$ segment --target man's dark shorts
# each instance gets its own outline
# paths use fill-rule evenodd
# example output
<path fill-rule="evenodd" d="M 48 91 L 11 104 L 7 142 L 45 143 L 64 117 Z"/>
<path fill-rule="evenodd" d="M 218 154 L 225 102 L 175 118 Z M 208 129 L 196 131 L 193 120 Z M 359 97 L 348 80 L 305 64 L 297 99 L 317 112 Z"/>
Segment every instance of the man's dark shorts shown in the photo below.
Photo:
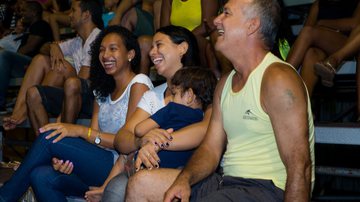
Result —
<path fill-rule="evenodd" d="M 48 113 L 49 113 L 54 116 L 58 116 L 60 114 L 63 107 L 64 93 L 64 89 L 60 88 L 45 86 L 38 85 L 36 86 L 40 94 L 42 101 L 43 105 Z M 90 88 L 89 81 L 84 79 L 80 79 L 81 83 L 81 94 L 82 104 L 79 117 L 84 118 L 91 118 L 92 115 L 94 98 L 93 93 L 92 93 Z"/>
<path fill-rule="evenodd" d="M 202 181 L 194 185 L 192 188 L 191 198 L 190 201 L 218 202 L 233 201 L 255 201 L 278 202 L 283 201 L 284 191 L 279 188 L 275 186 L 271 180 L 249 179 L 238 177 L 222 176 L 216 173 L 211 175 Z"/>

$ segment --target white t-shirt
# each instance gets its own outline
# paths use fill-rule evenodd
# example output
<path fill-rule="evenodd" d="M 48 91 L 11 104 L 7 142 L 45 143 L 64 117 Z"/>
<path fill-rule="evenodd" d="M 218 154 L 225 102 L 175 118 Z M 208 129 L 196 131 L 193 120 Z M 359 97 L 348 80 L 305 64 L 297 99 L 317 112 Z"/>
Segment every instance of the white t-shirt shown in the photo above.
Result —
<path fill-rule="evenodd" d="M 89 66 L 90 68 L 91 60 L 91 53 L 90 55 L 91 43 L 94 41 L 101 30 L 95 27 L 88 37 L 83 46 L 83 41 L 81 37 L 79 36 L 76 37 L 65 41 L 60 43 L 59 45 L 66 60 L 73 65 L 73 66 L 76 70 L 77 73 L 79 73 L 81 67 L 84 66 Z"/>
<path fill-rule="evenodd" d="M 100 131 L 113 134 L 115 135 L 118 131 L 125 123 L 128 109 L 128 105 L 130 97 L 131 88 L 133 84 L 137 83 L 144 84 L 150 88 L 148 89 L 153 89 L 153 85 L 149 77 L 143 74 L 138 74 L 130 81 L 127 87 L 123 93 L 119 98 L 115 100 L 111 100 L 110 94 L 104 101 L 102 101 L 96 97 L 96 102 L 98 103 L 99 107 L 98 122 Z M 115 162 L 119 154 L 115 150 L 107 149 L 114 154 L 114 160 Z M 94 92 L 95 98 L 96 96 L 96 92 Z"/>
<path fill-rule="evenodd" d="M 162 84 L 153 89 L 146 92 L 141 99 L 138 104 L 138 107 L 142 109 L 151 115 L 152 115 L 165 106 L 164 95 L 165 90 L 166 92 L 167 87 L 167 83 L 163 83 L 165 84 Z"/>

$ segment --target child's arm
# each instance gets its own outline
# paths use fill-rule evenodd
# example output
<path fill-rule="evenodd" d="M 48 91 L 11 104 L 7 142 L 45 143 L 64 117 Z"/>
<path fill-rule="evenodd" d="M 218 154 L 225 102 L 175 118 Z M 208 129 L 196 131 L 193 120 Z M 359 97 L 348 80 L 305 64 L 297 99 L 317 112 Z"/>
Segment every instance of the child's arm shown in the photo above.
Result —
<path fill-rule="evenodd" d="M 142 137 L 148 132 L 152 129 L 157 128 L 159 128 L 159 125 L 153 120 L 154 119 L 148 118 L 136 125 L 135 130 L 135 134 L 138 138 Z"/>

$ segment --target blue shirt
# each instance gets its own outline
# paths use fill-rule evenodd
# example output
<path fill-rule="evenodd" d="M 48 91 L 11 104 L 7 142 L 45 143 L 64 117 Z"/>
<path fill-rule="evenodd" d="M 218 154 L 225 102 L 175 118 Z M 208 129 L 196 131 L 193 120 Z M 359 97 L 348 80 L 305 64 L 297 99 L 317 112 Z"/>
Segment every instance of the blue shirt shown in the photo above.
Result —
<path fill-rule="evenodd" d="M 151 116 L 150 118 L 154 120 L 162 129 L 166 129 L 173 128 L 175 131 L 192 124 L 203 120 L 203 111 L 200 109 L 195 109 L 179 104 L 173 102 L 169 102 L 167 106 L 164 107 Z M 185 166 L 185 165 L 191 156 L 194 150 L 178 151 L 172 151 L 164 150 L 157 153 L 161 161 L 160 163 L 160 167 L 165 168 L 177 168 Z"/>

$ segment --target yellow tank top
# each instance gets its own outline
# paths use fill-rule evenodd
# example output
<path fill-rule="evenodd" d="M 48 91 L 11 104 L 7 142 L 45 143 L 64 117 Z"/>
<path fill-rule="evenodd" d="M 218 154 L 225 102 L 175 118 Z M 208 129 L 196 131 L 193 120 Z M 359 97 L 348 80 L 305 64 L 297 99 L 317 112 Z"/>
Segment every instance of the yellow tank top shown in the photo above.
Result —
<path fill-rule="evenodd" d="M 201 23 L 202 12 L 201 11 L 201 0 L 189 0 L 184 2 L 180 0 L 172 0 L 172 7 L 170 19 L 170 23 L 173 25 L 180 26 L 184 27 L 191 31 L 196 27 L 200 25 Z"/>
<path fill-rule="evenodd" d="M 277 146 L 275 139 L 275 135 L 268 115 L 263 110 L 260 101 L 260 91 L 262 79 L 264 72 L 269 65 L 275 62 L 283 62 L 271 53 L 268 53 L 260 64 L 251 73 L 243 89 L 236 93 L 232 91 L 232 79 L 235 72 L 233 69 L 226 81 L 221 96 L 221 105 L 224 128 L 226 132 L 228 141 L 227 149 L 223 157 L 223 167 L 225 175 L 238 177 L 264 179 L 272 180 L 275 185 L 285 191 L 286 177 L 286 169 L 280 158 Z M 314 131 L 312 114 L 310 104 L 308 106 L 309 134 L 310 148 L 312 164 L 312 184 L 314 181 Z M 308 97 L 308 104 L 310 102 Z"/>

